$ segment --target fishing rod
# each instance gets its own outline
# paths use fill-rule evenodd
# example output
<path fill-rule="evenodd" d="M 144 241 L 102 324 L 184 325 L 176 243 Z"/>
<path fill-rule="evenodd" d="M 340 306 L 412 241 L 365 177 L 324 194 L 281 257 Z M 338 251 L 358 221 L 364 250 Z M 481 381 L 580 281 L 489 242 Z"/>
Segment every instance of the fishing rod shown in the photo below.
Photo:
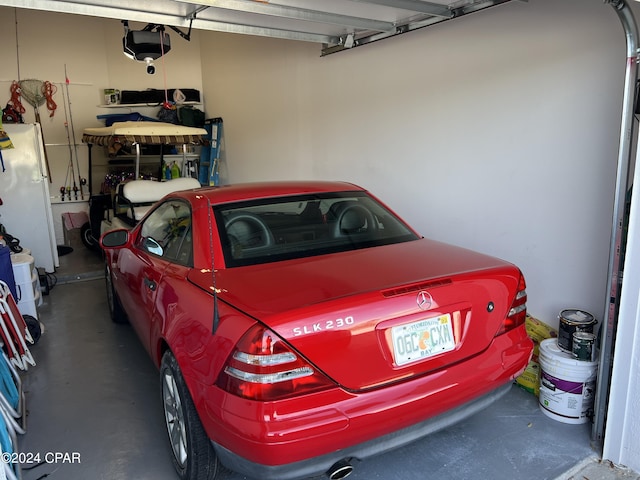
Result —
<path fill-rule="evenodd" d="M 78 174 L 78 181 L 80 184 L 80 189 L 81 199 L 84 200 L 84 194 L 82 188 L 86 181 L 81 178 L 79 165 L 78 154 L 74 125 L 72 114 L 71 101 L 69 93 L 69 84 L 70 82 L 67 73 L 67 66 L 68 65 L 64 64 L 65 78 L 65 84 L 66 96 L 69 107 L 69 121 L 71 129 L 71 133 L 73 140 L 73 146 L 75 153 L 75 157 Z M 77 192 L 78 188 L 76 184 L 75 177 L 75 173 L 73 178 L 74 186 L 74 190 L 76 193 L 76 200 L 77 198 Z M 66 107 L 65 109 L 65 116 L 66 114 Z"/>
<path fill-rule="evenodd" d="M 63 189 L 65 189 L 69 175 L 69 171 L 71 171 L 71 175 L 73 180 L 75 196 L 77 201 L 77 186 L 75 180 L 75 175 L 73 163 L 73 153 L 70 134 L 67 112 L 67 108 L 65 94 L 63 89 L 62 96 L 63 94 L 63 102 L 65 118 L 64 126 L 65 128 L 68 141 L 69 155 L 70 155 L 69 164 L 67 171 L 67 174 L 65 178 L 65 183 L 61 190 L 62 196 L 62 200 L 64 200 L 64 194 Z"/>

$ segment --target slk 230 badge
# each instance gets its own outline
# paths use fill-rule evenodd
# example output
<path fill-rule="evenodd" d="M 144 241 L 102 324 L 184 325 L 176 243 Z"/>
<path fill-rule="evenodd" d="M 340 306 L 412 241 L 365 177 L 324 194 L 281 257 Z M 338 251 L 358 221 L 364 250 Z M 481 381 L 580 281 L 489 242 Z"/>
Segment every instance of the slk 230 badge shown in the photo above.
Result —
<path fill-rule="evenodd" d="M 354 324 L 354 319 L 351 315 L 333 320 L 328 320 L 320 322 L 316 322 L 311 324 L 293 328 L 293 336 L 295 337 L 323 331 L 337 329 Z"/>

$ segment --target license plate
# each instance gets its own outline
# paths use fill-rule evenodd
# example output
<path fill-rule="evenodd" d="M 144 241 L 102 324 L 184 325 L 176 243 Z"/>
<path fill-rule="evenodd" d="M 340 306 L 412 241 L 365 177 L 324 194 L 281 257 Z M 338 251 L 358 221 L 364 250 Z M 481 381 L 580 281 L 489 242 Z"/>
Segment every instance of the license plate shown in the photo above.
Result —
<path fill-rule="evenodd" d="M 401 365 L 428 358 L 441 353 L 454 350 L 455 344 L 450 313 L 439 316 L 421 320 L 392 328 L 393 353 L 395 364 Z"/>

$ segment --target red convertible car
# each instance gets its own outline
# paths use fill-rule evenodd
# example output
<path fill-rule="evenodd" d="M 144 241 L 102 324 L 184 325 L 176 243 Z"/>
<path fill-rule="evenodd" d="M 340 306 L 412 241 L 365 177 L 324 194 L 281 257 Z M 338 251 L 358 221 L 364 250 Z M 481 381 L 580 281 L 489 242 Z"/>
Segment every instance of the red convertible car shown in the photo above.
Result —
<path fill-rule="evenodd" d="M 357 461 L 396 448 L 481 410 L 505 393 L 530 360 L 532 344 L 525 332 L 526 299 L 525 282 L 519 268 L 502 260 L 423 238 L 369 192 L 353 184 L 334 182 L 279 182 L 204 188 L 170 193 L 155 205 L 134 229 L 109 231 L 100 240 L 106 256 L 106 284 L 112 319 L 117 322 L 129 321 L 160 371 L 165 420 L 176 469 L 181 479 L 215 479 L 220 464 L 251 478 L 284 480 L 326 475 L 333 480 L 348 477 Z"/>

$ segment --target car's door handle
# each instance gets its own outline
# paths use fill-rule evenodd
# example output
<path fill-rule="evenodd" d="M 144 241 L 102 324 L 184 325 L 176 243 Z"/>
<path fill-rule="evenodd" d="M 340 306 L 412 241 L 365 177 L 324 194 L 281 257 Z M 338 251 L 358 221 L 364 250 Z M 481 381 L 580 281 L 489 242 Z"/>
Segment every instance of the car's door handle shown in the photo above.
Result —
<path fill-rule="evenodd" d="M 157 284 L 156 286 L 156 282 L 146 277 L 144 279 L 144 283 L 147 288 L 152 291 L 155 291 Z"/>

